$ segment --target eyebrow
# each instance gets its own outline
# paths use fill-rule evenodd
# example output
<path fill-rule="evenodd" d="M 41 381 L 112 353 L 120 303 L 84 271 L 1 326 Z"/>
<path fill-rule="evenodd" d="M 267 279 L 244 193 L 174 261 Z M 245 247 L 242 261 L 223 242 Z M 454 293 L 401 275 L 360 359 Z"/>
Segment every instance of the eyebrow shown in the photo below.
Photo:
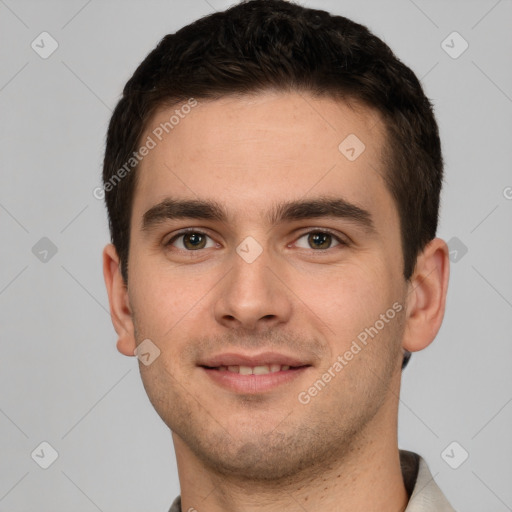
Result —
<path fill-rule="evenodd" d="M 267 222 L 271 225 L 276 225 L 280 223 L 313 218 L 330 217 L 346 219 L 355 222 L 371 233 L 375 232 L 375 227 L 370 212 L 341 198 L 319 197 L 314 199 L 289 201 L 276 204 L 272 207 L 266 216 Z M 181 200 L 168 197 L 145 212 L 142 219 L 142 231 L 149 231 L 155 226 L 168 220 L 179 219 L 192 219 L 209 220 L 227 223 L 229 215 L 221 204 L 213 200 Z"/>

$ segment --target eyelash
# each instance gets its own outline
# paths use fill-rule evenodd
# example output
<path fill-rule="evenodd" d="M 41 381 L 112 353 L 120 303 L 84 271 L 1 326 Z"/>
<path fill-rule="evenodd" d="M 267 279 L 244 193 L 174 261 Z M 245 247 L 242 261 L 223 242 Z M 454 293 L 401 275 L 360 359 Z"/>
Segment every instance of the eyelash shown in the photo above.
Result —
<path fill-rule="evenodd" d="M 347 246 L 350 244 L 341 237 L 328 229 L 322 228 L 314 228 L 300 234 L 300 236 L 296 239 L 298 240 L 305 236 L 313 233 L 322 234 L 327 234 L 331 236 L 340 246 Z M 203 231 L 193 228 L 188 228 L 178 232 L 170 239 L 164 244 L 166 248 L 167 247 L 172 246 L 172 243 L 184 235 L 192 233 L 201 235 L 210 238 L 213 238 Z M 338 247 L 338 245 L 325 249 L 310 249 L 313 251 L 322 253 Z M 175 249 L 181 251 L 192 253 L 199 252 L 204 249 L 191 250 L 181 249 Z"/>

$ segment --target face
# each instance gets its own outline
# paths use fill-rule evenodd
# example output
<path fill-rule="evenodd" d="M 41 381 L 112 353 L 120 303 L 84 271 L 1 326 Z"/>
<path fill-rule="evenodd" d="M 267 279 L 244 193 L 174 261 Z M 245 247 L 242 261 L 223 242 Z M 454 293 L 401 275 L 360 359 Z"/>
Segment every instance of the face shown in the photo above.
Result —
<path fill-rule="evenodd" d="M 128 293 L 133 329 L 133 347 L 147 338 L 161 353 L 150 365 L 139 363 L 143 382 L 153 406 L 174 434 L 178 458 L 186 453 L 219 472 L 263 480 L 287 477 L 302 467 L 315 466 L 349 451 L 363 435 L 375 435 L 393 426 L 400 369 L 406 294 L 398 212 L 384 181 L 383 149 L 386 143 L 384 126 L 375 112 L 363 106 L 296 93 L 263 93 L 249 97 L 202 101 L 179 120 L 159 141 L 153 131 L 168 120 L 176 108 L 159 110 L 146 129 L 156 144 L 139 165 L 131 222 Z"/>

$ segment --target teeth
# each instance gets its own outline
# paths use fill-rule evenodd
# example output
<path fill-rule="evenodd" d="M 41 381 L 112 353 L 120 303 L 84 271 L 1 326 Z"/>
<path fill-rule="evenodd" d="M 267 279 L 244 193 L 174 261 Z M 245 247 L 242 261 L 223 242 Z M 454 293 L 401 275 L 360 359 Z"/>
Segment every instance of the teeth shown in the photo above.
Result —
<path fill-rule="evenodd" d="M 257 366 L 253 368 L 252 373 L 256 375 L 266 374 L 270 373 L 270 369 L 269 366 Z"/>
<path fill-rule="evenodd" d="M 252 367 L 239 365 L 221 366 L 217 368 L 220 371 L 227 371 L 244 375 L 249 375 L 251 374 L 260 375 L 282 371 L 286 371 L 290 369 L 290 366 L 286 365 L 272 364 L 270 365 L 264 365 Z"/>

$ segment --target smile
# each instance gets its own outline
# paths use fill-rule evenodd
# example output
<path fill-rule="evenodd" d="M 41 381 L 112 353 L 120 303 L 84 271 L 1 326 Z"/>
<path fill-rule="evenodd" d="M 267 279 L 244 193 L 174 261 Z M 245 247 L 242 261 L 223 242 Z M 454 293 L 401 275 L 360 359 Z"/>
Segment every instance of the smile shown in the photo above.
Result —
<path fill-rule="evenodd" d="M 221 371 L 228 371 L 234 373 L 238 373 L 244 375 L 261 375 L 271 373 L 275 373 L 281 371 L 286 371 L 290 369 L 290 365 L 271 364 L 273 365 L 263 365 L 251 367 L 251 366 L 234 365 L 226 366 L 220 366 L 214 369 Z"/>
<path fill-rule="evenodd" d="M 288 365 L 270 364 L 272 365 L 246 366 L 236 365 L 213 367 L 201 367 L 212 382 L 217 385 L 232 392 L 247 394 L 257 394 L 271 391 L 284 384 L 289 383 L 296 379 L 310 368 L 310 365 L 291 367 Z"/>

